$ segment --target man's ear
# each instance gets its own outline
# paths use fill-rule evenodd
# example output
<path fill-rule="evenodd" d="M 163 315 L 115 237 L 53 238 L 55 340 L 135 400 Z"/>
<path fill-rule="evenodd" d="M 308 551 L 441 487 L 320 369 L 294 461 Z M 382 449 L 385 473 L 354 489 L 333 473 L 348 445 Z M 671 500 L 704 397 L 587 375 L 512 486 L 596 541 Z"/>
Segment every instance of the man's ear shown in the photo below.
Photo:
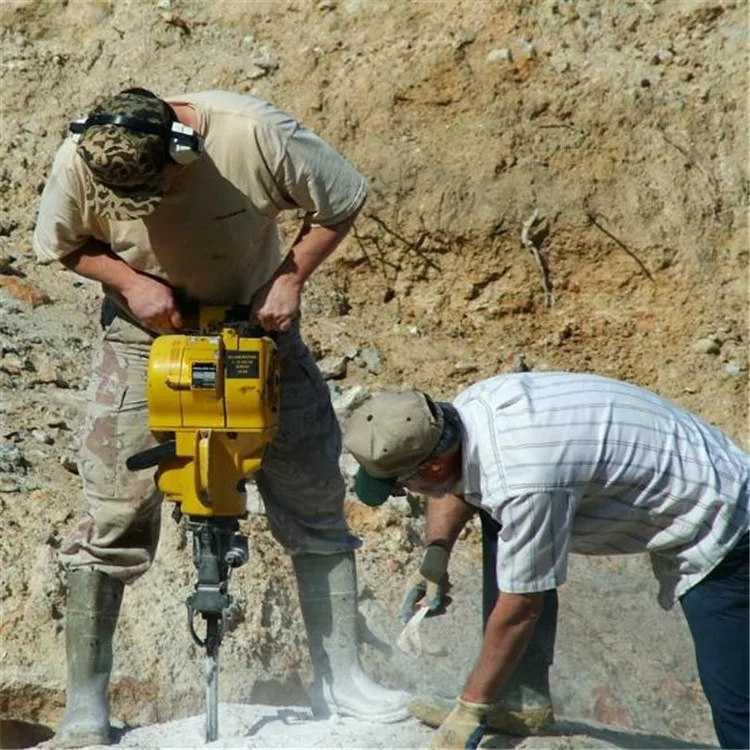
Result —
<path fill-rule="evenodd" d="M 445 466 L 445 461 L 442 457 L 431 460 L 424 463 L 419 467 L 419 472 L 423 477 L 427 477 L 439 475 L 443 470 Z"/>
<path fill-rule="evenodd" d="M 425 479 L 442 479 L 454 472 L 456 465 L 456 455 L 452 452 L 427 461 L 422 464 L 419 469 L 419 475 Z"/>

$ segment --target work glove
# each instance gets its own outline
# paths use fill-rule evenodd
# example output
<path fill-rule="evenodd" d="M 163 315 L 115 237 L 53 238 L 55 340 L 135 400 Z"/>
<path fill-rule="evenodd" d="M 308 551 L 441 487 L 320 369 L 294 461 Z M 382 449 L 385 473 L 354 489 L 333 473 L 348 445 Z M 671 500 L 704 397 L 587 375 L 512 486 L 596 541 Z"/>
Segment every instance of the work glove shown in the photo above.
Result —
<path fill-rule="evenodd" d="M 434 734 L 428 746 L 429 750 L 454 750 L 473 749 L 477 748 L 485 733 L 487 725 L 485 717 L 490 708 L 490 704 L 468 702 L 458 696 L 455 706 Z"/>
<path fill-rule="evenodd" d="M 439 545 L 428 545 L 424 551 L 420 568 L 408 580 L 406 593 L 401 606 L 401 617 L 404 622 L 408 622 L 415 613 L 417 603 L 424 599 L 425 605 L 430 612 L 440 612 L 448 603 L 446 595 L 449 586 L 447 570 L 449 555 L 449 551 Z"/>

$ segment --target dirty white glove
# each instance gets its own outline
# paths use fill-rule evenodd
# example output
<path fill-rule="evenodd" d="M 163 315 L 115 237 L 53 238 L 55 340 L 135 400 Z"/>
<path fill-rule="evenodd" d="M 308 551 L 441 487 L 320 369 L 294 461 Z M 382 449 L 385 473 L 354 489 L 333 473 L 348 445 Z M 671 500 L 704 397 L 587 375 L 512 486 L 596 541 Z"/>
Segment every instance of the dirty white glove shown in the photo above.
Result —
<path fill-rule="evenodd" d="M 401 607 L 401 616 L 403 621 L 407 622 L 415 613 L 419 602 L 423 600 L 428 610 L 432 612 L 436 612 L 446 605 L 445 597 L 448 587 L 448 578 L 447 569 L 449 557 L 449 553 L 443 546 L 435 544 L 425 548 L 419 570 L 410 577 L 407 584 L 407 589 Z"/>
<path fill-rule="evenodd" d="M 468 702 L 458 696 L 455 706 L 434 734 L 428 746 L 430 750 L 460 750 L 477 748 L 486 730 L 486 714 L 490 708 L 490 704 Z"/>

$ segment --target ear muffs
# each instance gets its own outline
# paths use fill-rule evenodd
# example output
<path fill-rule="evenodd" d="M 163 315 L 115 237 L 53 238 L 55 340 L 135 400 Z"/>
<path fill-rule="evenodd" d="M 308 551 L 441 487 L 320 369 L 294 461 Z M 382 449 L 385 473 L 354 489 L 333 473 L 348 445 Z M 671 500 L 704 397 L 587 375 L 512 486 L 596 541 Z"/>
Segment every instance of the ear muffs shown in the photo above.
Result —
<path fill-rule="evenodd" d="M 203 137 L 198 134 L 191 128 L 179 122 L 174 121 L 171 126 L 168 147 L 170 157 L 175 163 L 183 165 L 191 163 L 200 157 L 205 148 Z"/>
<path fill-rule="evenodd" d="M 205 150 L 204 139 L 191 128 L 177 121 L 173 121 L 170 128 L 138 118 L 119 115 L 96 114 L 70 123 L 69 132 L 76 143 L 80 141 L 81 136 L 90 127 L 97 125 L 115 125 L 137 132 L 159 135 L 164 139 L 169 157 L 175 163 L 182 165 L 187 165 L 198 159 Z"/>

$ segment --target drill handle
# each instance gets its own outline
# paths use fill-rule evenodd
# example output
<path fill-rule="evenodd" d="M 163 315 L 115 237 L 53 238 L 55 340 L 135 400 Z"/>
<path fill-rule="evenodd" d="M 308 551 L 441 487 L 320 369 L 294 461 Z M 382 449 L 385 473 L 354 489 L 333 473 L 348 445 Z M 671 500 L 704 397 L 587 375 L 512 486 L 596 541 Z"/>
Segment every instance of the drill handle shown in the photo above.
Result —
<path fill-rule="evenodd" d="M 131 456 L 126 461 L 126 467 L 131 471 L 136 471 L 156 466 L 163 461 L 176 458 L 176 440 L 172 439 L 146 450 L 142 451 Z"/>

